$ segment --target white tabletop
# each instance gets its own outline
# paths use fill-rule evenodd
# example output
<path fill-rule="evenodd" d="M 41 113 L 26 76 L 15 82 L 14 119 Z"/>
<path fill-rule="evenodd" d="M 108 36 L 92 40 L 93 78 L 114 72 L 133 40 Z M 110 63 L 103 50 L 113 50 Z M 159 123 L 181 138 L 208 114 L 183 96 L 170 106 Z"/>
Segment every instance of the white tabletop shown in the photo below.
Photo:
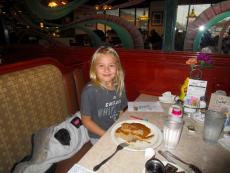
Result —
<path fill-rule="evenodd" d="M 184 116 L 185 123 L 180 141 L 176 149 L 170 151 L 185 161 L 192 163 L 199 167 L 203 173 L 224 173 L 230 172 L 230 152 L 223 148 L 218 144 L 208 144 L 203 141 L 202 137 L 203 125 L 198 123 L 196 123 L 189 118 Z M 144 151 L 132 151 L 124 149 L 117 153 L 114 157 L 101 167 L 97 172 L 100 173 L 142 173 L 146 160 L 144 156 Z M 111 137 L 111 131 L 112 127 L 100 139 L 85 155 L 79 162 L 79 164 L 93 171 L 93 167 L 102 161 L 114 152 L 116 148 L 116 145 L 113 141 Z M 125 120 L 130 119 L 130 115 L 142 117 L 148 119 L 148 121 L 156 125 L 162 130 L 164 121 L 167 119 L 167 115 L 169 104 L 162 104 L 165 112 L 164 113 L 144 112 L 130 112 L 126 111 L 118 121 L 119 122 Z M 142 94 L 136 99 L 139 101 L 152 101 L 157 98 L 149 95 Z M 160 146 L 156 148 L 156 158 L 157 158 L 163 161 L 165 160 L 162 156 L 157 153 L 158 150 L 165 150 L 163 141 Z M 194 133 L 189 132 L 186 127 L 190 124 L 194 124 L 196 128 L 196 132 Z"/>

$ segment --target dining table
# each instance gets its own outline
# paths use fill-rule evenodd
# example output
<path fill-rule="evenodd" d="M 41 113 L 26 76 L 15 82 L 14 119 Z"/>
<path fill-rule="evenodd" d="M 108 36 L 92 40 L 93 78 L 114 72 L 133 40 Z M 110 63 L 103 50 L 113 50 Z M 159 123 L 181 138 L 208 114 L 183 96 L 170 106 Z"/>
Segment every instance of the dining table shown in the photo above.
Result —
<path fill-rule="evenodd" d="M 197 166 L 203 173 L 230 173 L 230 152 L 224 148 L 218 143 L 211 144 L 204 141 L 203 138 L 203 131 L 204 123 L 195 121 L 190 117 L 184 114 L 183 119 L 184 123 L 183 128 L 179 142 L 175 149 L 168 150 L 183 160 Z M 162 140 L 159 145 L 153 148 L 155 152 L 155 157 L 163 162 L 167 160 L 163 156 L 159 154 L 159 150 L 165 151 L 168 149 L 164 147 L 163 132 L 163 127 L 165 122 L 168 118 L 168 111 L 171 104 L 167 103 L 160 103 L 161 107 L 163 108 L 163 112 L 139 111 L 130 111 L 127 109 L 119 118 L 115 123 L 99 140 L 82 158 L 77 164 L 88 169 L 89 170 L 93 170 L 94 166 L 98 164 L 113 153 L 116 149 L 117 143 L 112 139 L 113 137 L 111 132 L 116 124 L 133 118 L 132 117 L 140 118 L 153 124 L 158 127 L 162 135 Z M 118 152 L 97 171 L 99 173 L 145 173 L 145 164 L 148 158 L 146 158 L 145 153 L 145 149 L 141 150 L 131 150 L 124 148 Z M 140 94 L 134 102 L 155 102 L 159 101 L 158 97 L 150 95 L 144 94 Z M 191 126 L 195 127 L 195 131 L 191 131 L 186 127 Z M 179 166 L 183 169 L 182 165 Z"/>

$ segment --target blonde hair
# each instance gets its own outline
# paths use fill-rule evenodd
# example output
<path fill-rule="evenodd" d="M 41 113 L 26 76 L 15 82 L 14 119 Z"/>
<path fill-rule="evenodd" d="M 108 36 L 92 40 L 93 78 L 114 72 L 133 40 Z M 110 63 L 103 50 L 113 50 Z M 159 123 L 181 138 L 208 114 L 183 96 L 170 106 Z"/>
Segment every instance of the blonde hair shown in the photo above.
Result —
<path fill-rule="evenodd" d="M 97 77 L 96 72 L 96 60 L 102 55 L 110 54 L 111 55 L 115 58 L 116 61 L 117 71 L 114 81 L 114 86 L 116 90 L 119 94 L 121 97 L 123 90 L 124 92 L 124 72 L 121 65 L 119 56 L 116 51 L 112 48 L 111 47 L 107 47 L 101 46 L 103 47 L 98 48 L 94 54 L 93 54 L 91 62 L 90 71 L 90 78 L 92 83 L 99 86 L 104 87 L 101 82 Z"/>

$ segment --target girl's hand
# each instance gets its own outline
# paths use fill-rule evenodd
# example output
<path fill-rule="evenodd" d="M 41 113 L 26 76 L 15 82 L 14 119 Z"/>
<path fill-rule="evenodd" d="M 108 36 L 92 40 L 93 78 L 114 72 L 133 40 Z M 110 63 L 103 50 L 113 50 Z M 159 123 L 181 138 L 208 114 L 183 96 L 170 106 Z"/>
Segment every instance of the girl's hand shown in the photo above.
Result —
<path fill-rule="evenodd" d="M 125 111 L 120 111 L 119 115 L 119 119 L 121 117 L 124 112 Z"/>

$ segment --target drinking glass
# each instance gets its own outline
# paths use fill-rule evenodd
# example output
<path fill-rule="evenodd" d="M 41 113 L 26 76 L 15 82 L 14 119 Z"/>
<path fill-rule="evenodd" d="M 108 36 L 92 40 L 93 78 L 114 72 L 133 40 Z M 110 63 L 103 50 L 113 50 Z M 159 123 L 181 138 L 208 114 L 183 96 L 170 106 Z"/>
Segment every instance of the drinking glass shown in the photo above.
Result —
<path fill-rule="evenodd" d="M 179 141 L 183 127 L 183 122 L 182 122 L 167 120 L 164 125 L 163 134 L 164 132 L 164 142 L 165 148 L 170 149 L 175 149 L 177 145 L 179 142 Z"/>
<path fill-rule="evenodd" d="M 206 142 L 211 143 L 216 143 L 220 135 L 223 128 L 224 123 L 225 119 L 225 115 L 223 113 L 210 110 L 209 110 L 206 112 L 204 124 L 203 138 Z"/>

